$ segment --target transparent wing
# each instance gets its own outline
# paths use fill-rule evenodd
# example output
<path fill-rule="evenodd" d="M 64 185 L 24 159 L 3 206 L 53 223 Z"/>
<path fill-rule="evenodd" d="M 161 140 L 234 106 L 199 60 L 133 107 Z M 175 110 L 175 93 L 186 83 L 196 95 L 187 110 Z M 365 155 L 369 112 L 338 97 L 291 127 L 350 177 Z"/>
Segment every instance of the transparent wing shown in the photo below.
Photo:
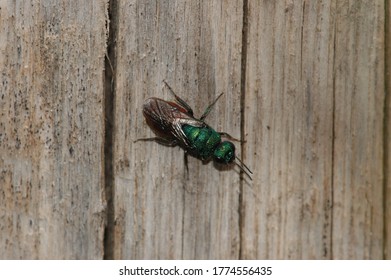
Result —
<path fill-rule="evenodd" d="M 170 141 L 177 141 L 186 146 L 190 145 L 182 129 L 183 124 L 187 124 L 198 127 L 202 127 L 207 125 L 203 121 L 195 119 L 192 115 L 190 115 L 186 109 L 178 104 L 173 102 L 168 102 L 158 98 L 148 98 L 143 105 L 143 113 L 148 124 L 157 136 Z"/>

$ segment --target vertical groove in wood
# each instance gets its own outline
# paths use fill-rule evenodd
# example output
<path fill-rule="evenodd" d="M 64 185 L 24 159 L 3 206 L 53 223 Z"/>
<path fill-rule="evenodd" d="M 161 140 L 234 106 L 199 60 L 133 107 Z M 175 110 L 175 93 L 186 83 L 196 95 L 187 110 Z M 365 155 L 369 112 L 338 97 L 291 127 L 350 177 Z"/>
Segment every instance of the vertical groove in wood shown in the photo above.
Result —
<path fill-rule="evenodd" d="M 384 134 L 383 141 L 384 147 L 383 158 L 384 188 L 383 196 L 384 196 L 384 235 L 384 259 L 391 259 L 391 176 L 391 145 L 390 147 L 391 139 L 391 22 L 390 18 L 391 14 L 391 7 L 390 0 L 386 0 L 385 3 L 385 72 L 385 95 L 384 118 Z"/>
<path fill-rule="evenodd" d="M 241 122 L 240 127 L 241 133 L 241 155 L 242 159 L 241 160 L 245 162 L 245 159 L 242 157 L 246 154 L 244 152 L 245 130 L 245 102 L 246 90 L 247 52 L 248 28 L 248 0 L 243 0 L 242 40 L 241 62 L 241 86 L 240 84 L 241 94 L 240 104 L 241 112 Z M 241 171 L 241 175 L 239 199 L 239 231 L 240 245 L 238 258 L 241 259 L 243 258 L 242 244 L 243 238 L 243 227 L 244 229 L 243 217 L 244 213 L 243 208 L 243 187 L 244 189 L 243 175 L 247 181 L 248 180 L 247 176 Z"/>
<path fill-rule="evenodd" d="M 105 110 L 105 130 L 104 153 L 105 188 L 106 208 L 106 222 L 104 238 L 104 259 L 114 259 L 115 246 L 120 246 L 115 241 L 115 228 L 114 224 L 115 220 L 114 206 L 115 202 L 114 183 L 114 169 L 113 164 L 114 160 L 113 147 L 115 140 L 114 126 L 115 124 L 115 100 L 116 72 L 116 44 L 118 20 L 118 5 L 117 0 L 110 0 L 108 6 L 108 33 L 107 52 L 105 58 L 105 100 L 104 104 Z"/>
<path fill-rule="evenodd" d="M 336 124 L 336 65 L 336 41 L 337 35 L 336 37 L 337 24 L 334 18 L 333 31 L 333 44 L 332 73 L 332 133 L 331 131 L 332 136 L 331 141 L 332 141 L 331 146 L 331 180 L 330 178 L 331 184 L 331 207 L 335 206 L 334 205 L 334 170 L 333 166 L 335 165 L 335 152 L 334 154 L 335 146 Z M 334 224 L 334 211 L 331 211 L 330 216 L 330 236 L 332 235 Z M 330 238 L 330 247 L 329 251 L 330 255 L 330 259 L 334 259 L 333 244 L 333 238 Z"/>

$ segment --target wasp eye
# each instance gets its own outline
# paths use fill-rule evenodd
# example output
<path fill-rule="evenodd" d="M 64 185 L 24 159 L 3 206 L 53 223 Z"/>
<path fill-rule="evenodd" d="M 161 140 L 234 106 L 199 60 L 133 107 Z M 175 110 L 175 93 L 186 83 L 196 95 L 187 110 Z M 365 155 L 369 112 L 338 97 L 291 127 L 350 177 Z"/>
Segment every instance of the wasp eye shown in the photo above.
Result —
<path fill-rule="evenodd" d="M 233 162 L 233 161 L 235 158 L 235 148 L 234 144 L 228 141 L 223 141 L 225 142 L 221 142 L 217 147 L 214 152 L 214 157 L 217 162 L 227 164 Z"/>

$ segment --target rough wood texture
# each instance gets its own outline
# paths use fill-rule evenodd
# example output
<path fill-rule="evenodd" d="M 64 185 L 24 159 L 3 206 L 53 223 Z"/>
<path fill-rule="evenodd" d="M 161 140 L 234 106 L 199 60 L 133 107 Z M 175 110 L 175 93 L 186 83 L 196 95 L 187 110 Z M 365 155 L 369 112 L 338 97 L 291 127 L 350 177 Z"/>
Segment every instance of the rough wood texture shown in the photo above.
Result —
<path fill-rule="evenodd" d="M 173 1 L 113 0 L 109 1 L 45 1 L 36 4 L 20 1 L 0 5 L 0 68 L 2 85 L 0 99 L 0 248 L 1 258 L 227 259 L 391 259 L 391 171 L 390 38 L 390 1 Z M 179 96 L 189 103 L 198 117 L 221 92 L 225 93 L 206 120 L 210 125 L 245 141 L 236 144 L 237 153 L 254 172 L 253 181 L 240 174 L 238 167 L 226 168 L 187 157 L 188 173 L 183 151 L 177 147 L 166 147 L 153 142 L 133 142 L 137 139 L 154 136 L 146 124 L 141 109 L 146 97 L 173 99 L 162 80 L 167 81 Z M 106 50 L 109 58 L 103 63 Z M 110 37 L 106 48 L 107 31 Z M 106 79 L 102 76 L 106 66 Z"/>
<path fill-rule="evenodd" d="M 0 63 L 1 81 L 0 110 L 1 114 L 0 133 L 0 258 L 11 259 L 98 259 L 103 257 L 103 236 L 105 217 L 104 213 L 103 142 L 103 73 L 106 31 L 105 27 L 107 9 L 105 1 L 80 2 L 76 1 L 2 1 L 0 5 Z"/>
<path fill-rule="evenodd" d="M 116 77 L 114 157 L 115 181 L 114 207 L 115 211 L 115 258 L 183 258 L 188 259 L 239 258 L 239 221 L 238 217 L 239 179 L 238 170 L 219 171 L 212 162 L 206 165 L 193 157 L 188 158 L 189 173 L 185 171 L 184 154 L 181 149 L 167 147 L 151 142 L 132 142 L 138 138 L 153 137 L 152 133 L 145 123 L 141 110 L 144 99 L 154 96 L 169 99 L 173 98 L 161 82 L 165 79 L 177 93 L 193 107 L 195 114 L 199 116 L 220 92 L 225 93 L 206 121 L 220 131 L 225 131 L 240 138 L 240 90 L 242 11 L 242 2 L 230 2 L 162 1 L 154 2 L 136 1 L 131 4 L 121 0 L 118 8 L 118 42 L 116 64 Z"/>
<path fill-rule="evenodd" d="M 350 3 L 338 3 L 336 13 L 336 27 L 334 73 L 334 109 L 333 194 L 333 205 L 332 257 L 348 259 L 383 259 L 384 233 L 384 226 L 383 155 L 384 71 L 384 1 L 355 1 Z"/>
<path fill-rule="evenodd" d="M 280 1 L 249 1 L 248 26 L 248 49 L 247 54 L 245 110 L 246 150 L 245 160 L 254 168 L 255 173 L 252 188 L 244 188 L 242 242 L 243 258 L 290 258 L 318 259 L 331 258 L 332 203 L 333 95 L 334 20 L 335 4 L 329 3 L 298 1 L 287 3 Z"/>
<path fill-rule="evenodd" d="M 243 258 L 290 258 L 381 259 L 383 255 L 384 238 L 383 233 L 384 214 L 383 199 L 383 142 L 384 68 L 384 25 L 383 3 L 379 1 L 329 2 L 297 1 L 286 4 L 281 1 L 249 2 L 248 27 L 248 38 L 245 121 L 247 134 L 246 159 L 255 170 L 253 189 L 249 191 L 244 188 L 242 248 Z"/>

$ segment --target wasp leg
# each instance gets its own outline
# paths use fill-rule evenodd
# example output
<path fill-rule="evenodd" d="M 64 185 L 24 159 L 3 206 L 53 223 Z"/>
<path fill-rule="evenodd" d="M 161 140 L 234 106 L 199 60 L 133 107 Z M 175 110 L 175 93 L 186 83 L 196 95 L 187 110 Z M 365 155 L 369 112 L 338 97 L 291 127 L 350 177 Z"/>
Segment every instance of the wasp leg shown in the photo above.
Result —
<path fill-rule="evenodd" d="M 223 91 L 212 103 L 208 106 L 203 114 L 200 119 L 202 122 L 205 119 L 210 112 L 217 101 L 224 93 Z"/>
<path fill-rule="evenodd" d="M 192 108 L 183 100 L 178 96 L 177 96 L 173 90 L 168 84 L 165 80 L 163 80 L 164 84 L 168 87 L 170 91 L 174 96 L 175 98 L 179 103 L 181 105 L 185 108 L 187 112 L 190 116 L 194 117 Z"/>
<path fill-rule="evenodd" d="M 134 141 L 134 143 L 138 142 L 139 141 L 153 141 L 163 145 L 172 147 L 177 145 L 177 141 L 174 140 L 172 141 L 162 138 L 158 137 L 153 137 L 151 138 L 141 138 Z"/>
<path fill-rule="evenodd" d="M 219 136 L 222 136 L 230 140 L 243 143 L 244 142 L 246 141 L 240 141 L 242 140 L 233 137 L 229 134 L 224 132 L 217 132 L 221 135 Z"/>

